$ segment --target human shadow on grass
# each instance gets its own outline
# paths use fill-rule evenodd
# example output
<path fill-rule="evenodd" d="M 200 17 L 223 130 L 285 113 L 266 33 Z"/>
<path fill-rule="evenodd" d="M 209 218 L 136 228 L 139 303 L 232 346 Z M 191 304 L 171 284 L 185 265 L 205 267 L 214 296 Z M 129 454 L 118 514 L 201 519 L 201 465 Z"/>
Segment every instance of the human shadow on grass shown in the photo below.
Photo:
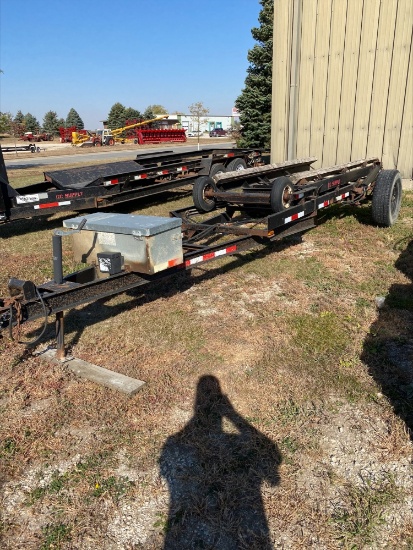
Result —
<path fill-rule="evenodd" d="M 167 481 L 170 495 L 169 510 L 163 550 L 217 549 L 222 550 L 269 550 L 273 548 L 261 493 L 263 481 L 275 487 L 279 482 L 278 468 L 281 462 L 281 455 L 275 443 L 261 433 L 236 411 L 226 395 L 222 393 L 218 379 L 213 376 L 202 376 L 198 382 L 193 416 L 183 429 L 166 440 L 159 459 L 161 476 Z M 224 429 L 225 420 L 230 428 Z"/>
<path fill-rule="evenodd" d="M 405 422 L 411 438 L 413 441 L 413 239 L 399 256 L 394 266 L 410 279 L 411 284 L 395 284 L 390 287 L 375 322 L 371 325 L 369 333 L 365 339 L 362 354 L 362 360 L 368 367 L 370 373 L 380 387 L 382 392 L 390 401 L 396 414 Z"/>

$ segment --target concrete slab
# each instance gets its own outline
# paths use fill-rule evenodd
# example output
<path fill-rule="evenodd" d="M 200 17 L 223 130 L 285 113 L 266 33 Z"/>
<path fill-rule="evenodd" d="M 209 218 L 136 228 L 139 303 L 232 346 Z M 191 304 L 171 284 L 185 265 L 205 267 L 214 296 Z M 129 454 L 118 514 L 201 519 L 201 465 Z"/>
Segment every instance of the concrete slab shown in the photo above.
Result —
<path fill-rule="evenodd" d="M 145 382 L 121 374 L 73 357 L 68 357 L 63 360 L 56 359 L 56 350 L 50 348 L 40 353 L 39 352 L 38 357 L 47 361 L 63 365 L 75 374 L 81 377 L 106 387 L 120 391 L 130 396 L 135 395 L 145 384 Z"/>

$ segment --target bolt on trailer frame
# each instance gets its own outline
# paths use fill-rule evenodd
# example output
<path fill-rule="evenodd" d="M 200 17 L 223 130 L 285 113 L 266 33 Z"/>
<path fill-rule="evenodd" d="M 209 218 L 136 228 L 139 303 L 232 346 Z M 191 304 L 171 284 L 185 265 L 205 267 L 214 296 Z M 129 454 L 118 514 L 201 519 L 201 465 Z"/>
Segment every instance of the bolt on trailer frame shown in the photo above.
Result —
<path fill-rule="evenodd" d="M 29 280 L 9 279 L 10 298 L 0 299 L 0 330 L 8 329 L 11 337 L 13 328 L 35 319 L 44 318 L 44 330 L 32 344 L 41 338 L 47 325 L 47 317 L 56 314 L 57 357 L 63 360 L 65 353 L 63 311 L 135 288 L 140 287 L 227 255 L 237 254 L 248 249 L 266 246 L 275 241 L 294 234 L 301 233 L 314 227 L 318 211 L 331 205 L 346 202 L 357 206 L 362 199 L 372 197 L 373 220 L 380 225 L 392 225 L 397 219 L 401 201 L 401 180 L 398 170 L 382 170 L 378 158 L 347 164 L 344 172 L 342 165 L 311 172 L 315 180 L 301 184 L 299 191 L 293 188 L 293 194 L 298 203 L 271 214 L 268 193 L 262 192 L 260 206 L 267 206 L 267 216 L 254 218 L 244 211 L 245 203 L 228 192 L 229 202 L 224 202 L 224 194 L 219 195 L 221 209 L 212 215 L 201 214 L 195 207 L 186 207 L 170 213 L 172 217 L 181 219 L 182 225 L 182 235 L 183 261 L 179 264 L 171 261 L 166 268 L 152 275 L 134 271 L 126 264 L 114 273 L 100 277 L 96 263 L 64 277 L 62 265 L 62 237 L 81 232 L 88 219 L 76 224 L 76 228 L 69 231 L 55 230 L 53 237 L 53 256 L 54 280 L 38 285 Z M 251 173 L 229 176 L 229 183 L 243 182 L 243 186 L 261 182 L 263 170 L 258 169 Z M 279 171 L 289 172 L 293 167 L 294 161 L 290 161 L 281 170 L 280 165 L 269 167 L 266 173 L 280 178 Z M 301 181 L 302 172 L 296 172 L 295 176 L 289 176 Z M 337 175 L 338 170 L 347 176 L 343 179 Z M 295 168 L 303 164 L 301 159 L 295 162 Z M 256 182 L 257 171 L 261 172 L 260 181 Z"/>
<path fill-rule="evenodd" d="M 160 193 L 194 183 L 197 178 L 204 175 L 212 176 L 221 171 L 231 170 L 235 163 L 243 168 L 258 166 L 263 164 L 262 151 L 255 149 L 239 149 L 235 148 L 194 150 L 186 152 L 180 152 L 171 150 L 160 151 L 155 154 L 140 154 L 133 160 L 44 172 L 44 181 L 15 189 L 10 185 L 2 152 L 0 147 L 0 223 L 26 218 L 45 216 L 64 211 L 75 212 L 85 210 L 95 210 Z"/>

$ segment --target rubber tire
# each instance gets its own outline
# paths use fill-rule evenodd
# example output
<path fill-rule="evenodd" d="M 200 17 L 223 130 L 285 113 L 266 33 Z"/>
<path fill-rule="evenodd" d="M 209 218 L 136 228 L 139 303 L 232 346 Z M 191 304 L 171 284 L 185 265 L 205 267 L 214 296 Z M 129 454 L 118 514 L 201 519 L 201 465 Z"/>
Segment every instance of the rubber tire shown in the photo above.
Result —
<path fill-rule="evenodd" d="M 400 210 L 402 195 L 402 183 L 401 176 L 398 170 L 382 170 L 378 175 L 373 191 L 372 204 L 372 216 L 375 223 L 384 227 L 390 227 L 396 222 Z"/>
<path fill-rule="evenodd" d="M 289 208 L 291 204 L 286 204 L 284 198 L 284 194 L 288 188 L 292 194 L 293 190 L 293 185 L 291 181 L 288 177 L 282 176 L 275 179 L 272 186 L 270 196 L 270 202 L 271 210 L 275 213 L 283 211 Z"/>
<path fill-rule="evenodd" d="M 193 200 L 194 204 L 198 211 L 203 212 L 210 212 L 216 208 L 216 201 L 205 197 L 205 190 L 209 187 L 216 191 L 216 186 L 212 178 L 207 176 L 201 176 L 195 180 L 193 187 Z"/>
<path fill-rule="evenodd" d="M 110 138 L 107 143 L 110 146 L 114 146 L 115 142 L 116 141 L 112 138 Z"/>
<path fill-rule="evenodd" d="M 230 161 L 227 166 L 227 170 L 228 172 L 237 171 L 243 170 L 247 168 L 246 162 L 241 158 L 237 158 Z"/>
<path fill-rule="evenodd" d="M 50 135 L 49 137 L 49 141 L 53 141 L 54 139 L 54 135 Z"/>
<path fill-rule="evenodd" d="M 212 166 L 210 170 L 209 177 L 211 177 L 211 178 L 218 174 L 223 173 L 224 173 L 228 170 L 227 169 L 224 164 L 220 163 L 219 163 L 212 165 Z"/>
<path fill-rule="evenodd" d="M 95 147 L 101 147 L 102 145 L 103 144 L 99 141 L 95 141 L 94 144 Z"/>

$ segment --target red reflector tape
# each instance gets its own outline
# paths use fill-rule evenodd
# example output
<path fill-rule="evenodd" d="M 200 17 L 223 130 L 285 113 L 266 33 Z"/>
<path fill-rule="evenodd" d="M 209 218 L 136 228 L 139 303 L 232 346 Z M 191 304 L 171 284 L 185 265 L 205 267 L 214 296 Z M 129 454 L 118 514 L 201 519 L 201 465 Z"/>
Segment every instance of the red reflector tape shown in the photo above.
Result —
<path fill-rule="evenodd" d="M 147 174 L 140 174 L 142 175 L 138 175 L 134 177 L 135 180 L 144 179 L 145 179 L 147 178 Z"/>
<path fill-rule="evenodd" d="M 303 211 L 286 218 L 284 222 L 285 224 L 303 217 L 304 215 L 304 211 Z"/>
<path fill-rule="evenodd" d="M 157 174 L 158 175 L 164 175 L 169 173 L 169 171 L 167 170 L 160 170 L 162 171 L 158 171 Z"/>
<path fill-rule="evenodd" d="M 173 267 L 177 265 L 178 265 L 178 259 L 172 259 L 174 260 L 169 260 L 168 263 L 168 267 Z"/>
<path fill-rule="evenodd" d="M 62 206 L 71 204 L 71 201 L 60 201 L 62 202 L 45 203 L 37 205 L 34 206 L 34 209 L 44 209 Z"/>
<path fill-rule="evenodd" d="M 329 204 L 330 204 L 328 200 L 327 200 L 323 202 L 318 205 L 318 209 L 319 209 L 329 206 Z"/>
<path fill-rule="evenodd" d="M 221 256 L 235 252 L 238 246 L 234 245 L 215 252 L 211 252 L 195 258 L 190 259 L 185 261 L 185 266 L 189 266 Z"/>

